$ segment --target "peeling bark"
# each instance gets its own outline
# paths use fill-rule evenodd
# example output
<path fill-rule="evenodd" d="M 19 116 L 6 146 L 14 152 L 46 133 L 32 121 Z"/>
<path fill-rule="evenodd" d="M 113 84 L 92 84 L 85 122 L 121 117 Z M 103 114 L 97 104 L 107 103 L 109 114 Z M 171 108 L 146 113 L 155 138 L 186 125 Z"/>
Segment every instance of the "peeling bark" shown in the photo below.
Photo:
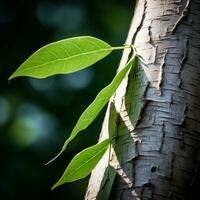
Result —
<path fill-rule="evenodd" d="M 140 57 L 140 68 L 132 70 L 129 76 L 125 78 L 116 93 L 112 98 L 109 103 L 100 138 L 102 140 L 109 135 L 116 138 L 111 153 L 110 164 L 116 170 L 117 174 L 110 199 L 123 200 L 165 200 L 170 199 L 175 200 L 192 199 L 190 191 L 200 173 L 199 167 L 200 157 L 200 66 L 200 2 L 196 0 L 141 0 L 136 2 L 134 15 L 126 43 L 129 44 L 134 44 Z M 85 198 L 86 200 L 98 199 L 97 197 L 103 190 L 104 186 L 109 180 L 109 176 L 105 176 L 105 170 L 108 163 L 108 151 L 107 153 L 92 173 Z M 131 54 L 130 50 L 126 49 L 123 54 L 119 69 L 123 67 Z"/>

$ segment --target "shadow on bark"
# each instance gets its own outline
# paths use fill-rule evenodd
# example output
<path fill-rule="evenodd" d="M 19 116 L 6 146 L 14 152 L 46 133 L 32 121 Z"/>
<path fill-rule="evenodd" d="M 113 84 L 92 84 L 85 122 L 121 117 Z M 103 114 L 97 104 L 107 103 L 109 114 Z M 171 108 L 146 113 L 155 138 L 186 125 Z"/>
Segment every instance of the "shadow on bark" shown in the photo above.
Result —
<path fill-rule="evenodd" d="M 152 193 L 153 187 L 150 182 L 146 182 L 142 187 L 138 187 L 134 185 L 135 173 L 135 169 L 134 165 L 135 160 L 139 155 L 138 145 L 139 145 L 141 141 L 139 137 L 135 133 L 135 128 L 138 123 L 140 119 L 144 108 L 146 104 L 144 97 L 149 84 L 148 80 L 140 66 L 135 66 L 130 72 L 129 77 L 129 81 L 125 97 L 122 103 L 120 114 L 117 112 L 114 104 L 111 105 L 111 113 L 118 116 L 114 126 L 113 124 L 113 120 L 109 122 L 109 133 L 115 133 L 115 135 L 110 135 L 110 137 L 116 138 L 115 143 L 113 147 L 114 155 L 111 162 L 115 167 L 117 171 L 117 175 L 115 179 L 114 185 L 120 187 L 111 187 L 115 189 L 111 190 L 110 200 L 119 197 L 118 191 L 122 194 L 124 190 L 126 198 L 139 198 L 143 193 L 143 197 L 150 198 Z M 151 173 L 154 173 L 156 170 L 156 166 L 150 166 Z M 134 194 L 130 189 L 134 187 Z M 109 118 L 112 119 L 114 118 L 112 117 Z"/>

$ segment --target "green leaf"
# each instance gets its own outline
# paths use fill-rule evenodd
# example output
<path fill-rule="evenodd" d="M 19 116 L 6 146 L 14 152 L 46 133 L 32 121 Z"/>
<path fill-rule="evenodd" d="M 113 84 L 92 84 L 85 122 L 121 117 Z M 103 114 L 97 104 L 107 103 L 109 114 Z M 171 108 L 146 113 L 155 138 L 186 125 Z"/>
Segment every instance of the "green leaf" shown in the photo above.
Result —
<path fill-rule="evenodd" d="M 105 42 L 99 39 L 93 37 L 87 36 L 80 37 L 76 37 L 62 40 L 52 43 L 48 44 L 37 51 L 30 56 L 11 76 L 8 80 L 21 76 L 28 76 L 38 78 L 44 78 L 52 75 L 59 74 L 66 74 L 74 72 L 85 68 L 95 63 L 111 53 L 112 50 L 126 48 L 124 47 L 112 47 Z"/>
<path fill-rule="evenodd" d="M 101 185 L 101 189 L 100 189 L 96 198 L 96 200 L 108 200 L 110 196 L 111 191 L 116 175 L 116 169 L 115 169 L 110 165 L 108 165 L 104 174 L 104 176 L 103 181 Z"/>
<path fill-rule="evenodd" d="M 110 139 L 107 139 L 102 142 L 93 146 L 90 147 L 82 151 L 75 156 L 70 163 L 62 176 L 59 180 L 52 188 L 52 190 L 57 187 L 63 184 L 68 182 L 72 182 L 85 177 L 89 175 L 94 168 L 102 157 L 106 151 L 110 143 Z"/>
<path fill-rule="evenodd" d="M 103 108 L 107 103 L 111 97 L 113 95 L 123 79 L 133 64 L 133 62 L 136 62 L 136 57 L 133 57 L 121 71 L 116 75 L 111 83 L 106 87 L 99 92 L 95 99 L 89 106 L 82 114 L 79 119 L 71 133 L 70 137 L 66 140 L 61 150 L 58 155 L 47 163 L 48 164 L 54 160 L 65 150 L 67 146 L 76 136 L 79 132 L 87 128 L 94 120 Z"/>

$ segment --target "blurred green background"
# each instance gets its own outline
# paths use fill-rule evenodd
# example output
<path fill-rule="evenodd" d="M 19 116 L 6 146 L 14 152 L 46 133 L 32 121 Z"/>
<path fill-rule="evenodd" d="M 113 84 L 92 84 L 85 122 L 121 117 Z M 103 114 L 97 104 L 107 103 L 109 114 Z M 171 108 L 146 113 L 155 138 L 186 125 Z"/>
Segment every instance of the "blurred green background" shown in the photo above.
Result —
<path fill-rule="evenodd" d="M 112 45 L 120 45 L 124 43 L 131 20 L 133 9 L 133 1 L 129 0 L 125 1 L 119 0 L 62 0 L 50 1 L 34 0 L 30 1 L 24 0 L 0 0 L 0 101 L 0 152 L 1 156 L 0 167 L 0 199 L 4 200 L 13 199 L 55 199 L 59 200 L 74 199 L 83 199 L 84 194 L 88 181 L 89 177 L 73 183 L 65 184 L 54 191 L 50 191 L 50 187 L 57 181 L 64 171 L 67 165 L 74 155 L 83 149 L 97 142 L 103 119 L 105 110 L 101 114 L 87 130 L 82 132 L 63 155 L 50 165 L 46 166 L 44 164 L 57 154 L 75 124 L 80 115 L 95 97 L 99 90 L 108 84 L 114 76 L 121 56 L 121 52 L 115 52 L 110 56 L 99 62 L 92 67 L 70 75 L 58 75 L 42 80 L 30 78 L 19 78 L 8 83 L 8 78 L 11 74 L 29 55 L 42 46 L 50 42 L 69 37 L 84 35 L 89 35 L 97 37 L 106 41 Z"/>

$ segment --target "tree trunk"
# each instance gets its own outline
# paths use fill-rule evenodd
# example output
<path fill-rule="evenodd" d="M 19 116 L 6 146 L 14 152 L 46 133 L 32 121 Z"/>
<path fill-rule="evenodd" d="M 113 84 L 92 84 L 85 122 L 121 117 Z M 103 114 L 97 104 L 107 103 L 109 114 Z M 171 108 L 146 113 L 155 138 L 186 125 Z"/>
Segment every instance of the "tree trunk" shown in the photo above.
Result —
<path fill-rule="evenodd" d="M 140 57 L 140 66 L 133 69 L 120 86 L 113 98 L 110 101 L 106 114 L 100 138 L 102 140 L 110 135 L 116 138 L 111 152 L 107 152 L 104 157 L 93 171 L 89 183 L 85 199 L 89 200 L 96 199 L 103 200 L 107 198 L 112 186 L 112 191 L 110 199 L 131 200 L 162 200 L 171 199 L 176 200 L 191 199 L 191 189 L 194 184 L 199 171 L 200 151 L 200 64 L 200 4 L 199 0 L 140 0 L 136 2 L 134 15 L 126 43 L 134 45 Z M 124 66 L 131 54 L 130 50 L 126 49 L 123 54 L 119 69 Z M 112 172 L 107 173 L 106 168 L 108 164 L 108 158 L 110 158 L 110 164 L 117 172 L 117 176 Z M 112 184 L 115 176 L 115 181 L 113 187 Z"/>

